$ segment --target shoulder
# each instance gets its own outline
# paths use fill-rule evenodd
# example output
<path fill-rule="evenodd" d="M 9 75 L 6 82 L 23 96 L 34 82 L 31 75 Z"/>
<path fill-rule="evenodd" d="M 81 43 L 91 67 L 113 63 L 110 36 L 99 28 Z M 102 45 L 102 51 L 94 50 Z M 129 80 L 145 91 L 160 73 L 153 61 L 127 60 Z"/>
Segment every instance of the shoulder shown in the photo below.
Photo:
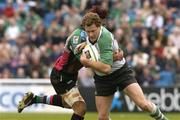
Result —
<path fill-rule="evenodd" d="M 102 43 L 107 44 L 113 43 L 112 42 L 114 39 L 114 37 L 112 33 L 104 27 L 102 27 L 102 33 L 98 42 L 102 44 Z"/>
<path fill-rule="evenodd" d="M 74 30 L 68 37 L 66 41 L 69 42 L 74 40 L 78 40 L 80 38 L 81 34 L 81 32 L 85 31 L 81 28 L 78 28 Z"/>
<path fill-rule="evenodd" d="M 75 29 L 70 36 L 72 37 L 73 36 L 86 37 L 87 37 L 87 35 L 84 29 L 80 27 L 76 29 Z"/>
<path fill-rule="evenodd" d="M 108 34 L 108 35 L 112 34 L 108 29 L 103 26 L 102 27 L 102 32 Z"/>
<path fill-rule="evenodd" d="M 83 29 L 82 28 L 78 28 L 76 29 L 71 33 L 74 35 L 80 35 L 81 31 L 83 31 Z"/>
<path fill-rule="evenodd" d="M 80 27 L 80 28 L 75 29 L 70 36 L 70 41 L 76 44 L 78 43 L 85 42 L 87 37 L 87 35 L 83 28 Z"/>
<path fill-rule="evenodd" d="M 114 36 L 113 35 L 107 28 L 103 27 L 102 28 L 102 37 L 105 38 L 112 40 L 114 40 Z"/>
<path fill-rule="evenodd" d="M 80 28 L 75 29 L 69 36 L 67 40 L 66 39 L 66 44 L 67 48 L 68 48 L 73 51 L 77 46 L 79 44 L 86 41 L 86 32 L 84 30 L 84 28 L 83 30 L 80 26 Z"/>

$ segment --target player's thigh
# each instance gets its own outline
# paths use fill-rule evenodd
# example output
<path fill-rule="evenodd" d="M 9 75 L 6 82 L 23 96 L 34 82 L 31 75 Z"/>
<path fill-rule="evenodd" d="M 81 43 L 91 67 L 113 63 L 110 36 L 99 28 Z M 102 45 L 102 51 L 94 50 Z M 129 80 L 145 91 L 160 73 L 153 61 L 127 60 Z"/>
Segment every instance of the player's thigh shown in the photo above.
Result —
<path fill-rule="evenodd" d="M 95 97 L 96 105 L 98 113 L 99 114 L 108 114 L 111 107 L 112 100 L 114 95 L 109 95 L 111 96 L 97 96 Z"/>
<path fill-rule="evenodd" d="M 141 88 L 138 83 L 133 83 L 129 85 L 123 90 L 137 105 L 139 105 L 143 104 L 146 100 L 143 92 Z"/>

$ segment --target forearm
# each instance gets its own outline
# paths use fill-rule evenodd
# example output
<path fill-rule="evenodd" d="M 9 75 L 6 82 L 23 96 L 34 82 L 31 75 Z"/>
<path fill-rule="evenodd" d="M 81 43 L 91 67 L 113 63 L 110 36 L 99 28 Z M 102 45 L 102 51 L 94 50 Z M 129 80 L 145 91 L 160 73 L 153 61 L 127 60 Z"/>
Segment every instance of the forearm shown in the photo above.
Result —
<path fill-rule="evenodd" d="M 87 60 L 89 61 L 81 62 L 85 67 L 89 67 L 97 71 L 105 74 L 109 74 L 111 70 L 111 66 L 107 64 L 105 64 L 99 61 L 95 61 Z"/>

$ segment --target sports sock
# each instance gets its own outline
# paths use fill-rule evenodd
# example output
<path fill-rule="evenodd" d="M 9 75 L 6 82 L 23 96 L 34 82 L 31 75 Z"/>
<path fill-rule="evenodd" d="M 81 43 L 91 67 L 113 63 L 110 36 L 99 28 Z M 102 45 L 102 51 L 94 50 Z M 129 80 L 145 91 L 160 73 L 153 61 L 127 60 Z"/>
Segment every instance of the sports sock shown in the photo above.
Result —
<path fill-rule="evenodd" d="M 58 95 L 44 96 L 38 96 L 36 94 L 32 101 L 32 103 L 41 103 L 51 105 L 63 107 L 62 102 L 62 97 Z"/>
<path fill-rule="evenodd" d="M 71 118 L 71 120 L 84 120 L 84 117 L 78 115 L 74 113 L 73 114 Z"/>
<path fill-rule="evenodd" d="M 149 115 L 156 120 L 168 120 L 161 111 L 155 104 L 153 104 L 154 108 L 154 111 Z"/>

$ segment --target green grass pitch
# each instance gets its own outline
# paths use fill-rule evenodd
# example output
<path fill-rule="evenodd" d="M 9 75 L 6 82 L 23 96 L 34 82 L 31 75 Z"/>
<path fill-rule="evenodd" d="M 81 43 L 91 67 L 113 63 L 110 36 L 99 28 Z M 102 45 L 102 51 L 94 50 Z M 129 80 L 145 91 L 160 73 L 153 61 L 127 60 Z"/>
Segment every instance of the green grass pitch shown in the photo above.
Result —
<path fill-rule="evenodd" d="M 19 113 L 0 113 L 0 120 L 70 120 L 71 116 L 71 114 L 54 113 Z M 154 120 L 147 115 L 148 114 L 142 113 L 111 113 L 111 119 L 114 120 Z M 170 120 L 180 120 L 180 113 L 166 113 L 166 115 L 169 119 Z M 85 117 L 85 120 L 97 120 L 97 113 L 92 113 L 88 112 Z"/>

